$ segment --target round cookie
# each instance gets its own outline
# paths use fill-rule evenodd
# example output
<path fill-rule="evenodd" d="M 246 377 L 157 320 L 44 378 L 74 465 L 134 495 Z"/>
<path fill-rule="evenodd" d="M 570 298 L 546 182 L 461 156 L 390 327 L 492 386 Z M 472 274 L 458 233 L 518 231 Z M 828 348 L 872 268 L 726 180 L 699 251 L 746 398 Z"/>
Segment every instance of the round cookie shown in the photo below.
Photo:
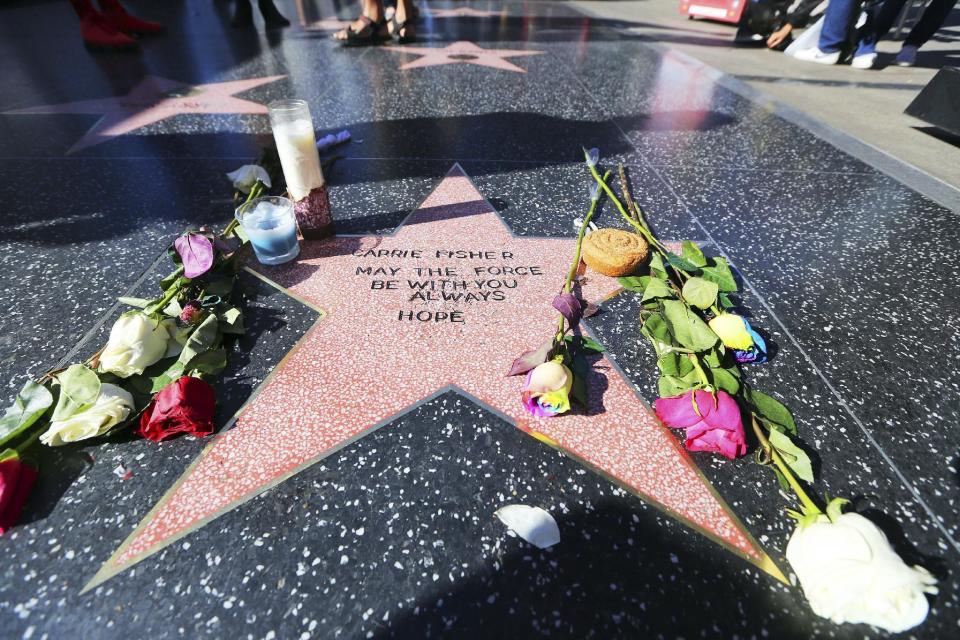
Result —
<path fill-rule="evenodd" d="M 584 238 L 582 246 L 582 260 L 593 270 L 606 276 L 617 277 L 631 275 L 647 257 L 649 249 L 646 240 L 637 234 L 618 229 L 604 228 L 591 233 Z"/>

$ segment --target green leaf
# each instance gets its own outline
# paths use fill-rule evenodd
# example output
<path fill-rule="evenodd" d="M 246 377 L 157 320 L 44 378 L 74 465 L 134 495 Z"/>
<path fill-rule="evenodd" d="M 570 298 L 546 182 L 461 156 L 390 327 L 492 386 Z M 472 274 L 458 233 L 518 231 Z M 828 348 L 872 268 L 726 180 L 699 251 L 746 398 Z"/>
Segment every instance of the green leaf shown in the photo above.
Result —
<path fill-rule="evenodd" d="M 119 297 L 118 301 L 123 304 L 139 308 L 144 308 L 149 305 L 153 301 L 148 299 L 135 297 L 127 297 Z"/>
<path fill-rule="evenodd" d="M 163 314 L 170 317 L 175 318 L 181 315 L 183 309 L 179 302 L 174 297 L 167 305 L 162 311 Z"/>
<path fill-rule="evenodd" d="M 705 256 L 698 246 L 690 240 L 684 240 L 682 244 L 682 257 L 697 267 L 703 267 L 707 265 L 707 261 Z"/>
<path fill-rule="evenodd" d="M 582 351 L 585 353 L 602 353 L 606 350 L 602 344 L 588 336 L 582 336 L 566 335 L 564 338 L 565 342 L 570 346 L 571 350 L 578 351 Z"/>
<path fill-rule="evenodd" d="M 650 278 L 646 288 L 644 291 L 641 302 L 645 302 L 652 299 L 663 298 L 674 298 L 674 293 L 665 281 L 655 278 Z"/>
<path fill-rule="evenodd" d="M 679 361 L 680 360 L 679 355 L 675 352 L 669 352 L 659 357 L 657 361 L 657 365 L 662 374 L 666 376 L 680 376 Z"/>
<path fill-rule="evenodd" d="M 42 417 L 53 403 L 53 396 L 47 388 L 31 380 L 26 383 L 16 397 L 13 404 L 7 408 L 5 414 L 0 420 L 0 445 L 16 437 Z"/>
<path fill-rule="evenodd" d="M 723 359 L 721 349 L 711 349 L 704 354 L 703 358 L 704 364 L 705 362 L 709 368 L 723 368 Z"/>
<path fill-rule="evenodd" d="M 153 377 L 151 382 L 150 393 L 153 394 L 157 393 L 172 382 L 180 377 L 184 374 L 185 364 L 177 360 L 171 363 L 162 373 Z"/>
<path fill-rule="evenodd" d="M 213 314 L 209 314 L 197 328 L 191 333 L 180 354 L 179 361 L 185 365 L 198 355 L 212 348 L 214 348 L 218 338 L 218 318 Z"/>
<path fill-rule="evenodd" d="M 667 273 L 660 254 L 658 253 L 652 253 L 649 263 L 649 269 L 651 274 L 657 278 L 663 280 L 667 280 Z"/>
<path fill-rule="evenodd" d="M 245 330 L 242 311 L 238 308 L 234 306 L 230 306 L 224 311 L 218 314 L 221 321 L 219 328 L 221 332 L 225 333 L 240 334 L 244 334 Z"/>
<path fill-rule="evenodd" d="M 768 436 L 770 443 L 780 454 L 784 461 L 797 476 L 807 482 L 811 484 L 814 480 L 811 462 L 807 454 L 795 445 L 788 435 L 777 430 L 770 430 Z"/>
<path fill-rule="evenodd" d="M 97 374 L 87 367 L 81 364 L 74 364 L 56 376 L 60 386 L 60 394 L 52 417 L 54 421 L 66 419 L 92 405 L 99 395 L 101 383 Z"/>
<path fill-rule="evenodd" d="M 790 412 L 784 405 L 774 398 L 764 393 L 750 389 L 749 399 L 758 414 L 762 417 L 794 435 L 797 433 L 797 426 Z"/>
<path fill-rule="evenodd" d="M 714 386 L 725 391 L 731 395 L 735 395 L 739 392 L 740 384 L 738 377 L 729 370 L 724 368 L 709 368 L 708 373 Z"/>
<path fill-rule="evenodd" d="M 701 309 L 707 309 L 715 304 L 718 292 L 718 285 L 714 283 L 699 277 L 692 277 L 683 285 L 682 294 L 683 298 L 690 304 Z"/>
<path fill-rule="evenodd" d="M 691 262 L 671 252 L 668 252 L 668 261 L 671 266 L 676 269 L 681 270 L 692 275 L 699 273 L 699 267 Z"/>
<path fill-rule="evenodd" d="M 228 276 L 209 283 L 204 287 L 204 293 L 207 295 L 212 295 L 219 296 L 224 299 L 227 299 L 233 288 L 236 279 L 235 276 Z"/>
<path fill-rule="evenodd" d="M 734 276 L 725 259 L 721 257 L 713 258 L 714 265 L 710 266 L 706 266 L 701 269 L 700 276 L 705 279 L 718 285 L 720 291 L 727 292 L 737 292 L 737 285 Z"/>
<path fill-rule="evenodd" d="M 221 348 L 209 350 L 199 355 L 189 362 L 183 369 L 190 374 L 198 373 L 212 375 L 218 374 L 227 366 L 227 358 L 225 350 Z"/>
<path fill-rule="evenodd" d="M 718 339 L 716 335 L 701 318 L 691 311 L 683 302 L 675 300 L 664 300 L 663 305 L 665 318 L 672 334 L 681 345 L 695 351 L 704 351 L 714 346 Z"/>
<path fill-rule="evenodd" d="M 641 328 L 641 332 L 653 341 L 666 344 L 672 344 L 672 340 L 668 326 L 663 316 L 659 313 L 652 313 L 644 320 Z"/>
<path fill-rule="evenodd" d="M 650 278 L 650 276 L 627 276 L 625 277 L 619 277 L 618 281 L 625 289 L 636 292 L 641 292 L 645 289 Z"/>
<path fill-rule="evenodd" d="M 718 295 L 718 300 L 721 306 L 724 310 L 728 310 L 732 309 L 736 306 L 731 297 L 726 293 L 721 291 Z"/>
<path fill-rule="evenodd" d="M 658 379 L 658 395 L 661 397 L 670 397 L 682 394 L 692 389 L 694 385 L 679 377 L 664 375 Z"/>

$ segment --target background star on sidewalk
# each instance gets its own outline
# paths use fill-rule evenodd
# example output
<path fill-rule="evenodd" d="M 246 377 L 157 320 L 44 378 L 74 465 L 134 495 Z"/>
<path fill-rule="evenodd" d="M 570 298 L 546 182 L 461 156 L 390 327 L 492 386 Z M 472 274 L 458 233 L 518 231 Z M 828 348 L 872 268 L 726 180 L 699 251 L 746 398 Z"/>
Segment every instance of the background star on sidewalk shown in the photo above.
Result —
<path fill-rule="evenodd" d="M 540 55 L 544 51 L 501 49 L 484 49 L 469 41 L 458 41 L 441 48 L 435 47 L 386 46 L 382 48 L 387 50 L 418 54 L 422 57 L 402 65 L 398 69 L 403 70 L 441 65 L 461 63 L 472 64 L 523 73 L 527 71 L 505 59 L 509 57 Z"/>
<path fill-rule="evenodd" d="M 9 114 L 102 114 L 101 119 L 68 150 L 68 154 L 106 141 L 134 130 L 179 114 L 267 114 L 267 107 L 260 103 L 234 97 L 236 94 L 285 77 L 280 75 L 225 82 L 191 85 L 148 74 L 124 96 L 39 106 L 5 112 Z"/>

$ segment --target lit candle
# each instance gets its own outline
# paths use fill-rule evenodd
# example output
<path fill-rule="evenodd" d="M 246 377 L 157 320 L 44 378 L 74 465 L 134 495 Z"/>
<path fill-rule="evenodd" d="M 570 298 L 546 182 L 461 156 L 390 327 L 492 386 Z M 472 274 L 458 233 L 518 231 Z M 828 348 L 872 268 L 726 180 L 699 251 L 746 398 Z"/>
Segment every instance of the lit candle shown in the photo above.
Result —
<path fill-rule="evenodd" d="M 304 238 L 323 238 L 333 233 L 333 222 L 330 210 L 329 198 L 321 168 L 312 120 L 307 103 L 302 100 L 280 100 L 267 105 L 274 136 L 289 195 L 293 201 L 297 223 Z"/>

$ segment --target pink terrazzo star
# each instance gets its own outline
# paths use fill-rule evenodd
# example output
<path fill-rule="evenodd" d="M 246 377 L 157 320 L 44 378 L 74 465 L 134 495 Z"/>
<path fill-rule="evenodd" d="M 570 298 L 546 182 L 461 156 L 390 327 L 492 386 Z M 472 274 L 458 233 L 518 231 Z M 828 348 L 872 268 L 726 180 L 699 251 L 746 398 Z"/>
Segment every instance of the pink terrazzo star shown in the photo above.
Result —
<path fill-rule="evenodd" d="M 384 46 L 384 49 L 401 52 L 418 54 L 423 56 L 413 61 L 403 64 L 398 69 L 405 70 L 442 65 L 462 63 L 483 66 L 522 73 L 526 73 L 526 70 L 510 62 L 505 58 L 514 57 L 540 55 L 544 51 L 501 49 L 484 49 L 471 42 L 465 41 L 458 41 L 443 47 Z"/>
<path fill-rule="evenodd" d="M 191 85 L 156 76 L 148 75 L 124 96 L 33 107 L 5 112 L 9 114 L 95 114 L 103 116 L 86 134 L 69 149 L 68 154 L 103 142 L 173 116 L 183 114 L 267 114 L 266 105 L 233 96 L 238 93 L 275 81 L 286 76 L 270 76 L 236 81 Z"/>
<path fill-rule="evenodd" d="M 566 274 L 574 248 L 572 239 L 516 238 L 457 165 L 393 236 L 338 237 L 303 244 L 298 260 L 279 267 L 256 267 L 264 276 L 326 313 L 281 363 L 238 416 L 234 427 L 217 436 L 86 587 L 94 586 L 406 412 L 425 399 L 451 387 L 466 393 L 521 429 L 593 467 L 652 504 L 783 580 L 782 575 L 692 462 L 675 435 L 657 421 L 655 415 L 611 361 L 602 358 L 594 367 L 589 411 L 544 420 L 531 417 L 521 405 L 522 377 L 505 377 L 515 355 L 542 342 L 556 326 L 557 314 L 549 304 Z M 619 289 L 616 280 L 590 273 L 582 295 L 598 302 Z M 440 285 L 423 290 L 409 281 L 466 281 L 466 287 Z M 504 300 L 466 301 L 465 294 L 493 293 L 502 291 Z M 417 275 L 416 269 L 452 269 L 457 275 Z M 483 257 L 448 255 L 448 251 L 485 252 Z M 411 300 L 418 291 L 431 293 L 429 301 Z M 463 294 L 457 302 L 442 300 L 444 294 Z M 504 267 L 513 268 L 514 276 L 504 275 Z"/>

